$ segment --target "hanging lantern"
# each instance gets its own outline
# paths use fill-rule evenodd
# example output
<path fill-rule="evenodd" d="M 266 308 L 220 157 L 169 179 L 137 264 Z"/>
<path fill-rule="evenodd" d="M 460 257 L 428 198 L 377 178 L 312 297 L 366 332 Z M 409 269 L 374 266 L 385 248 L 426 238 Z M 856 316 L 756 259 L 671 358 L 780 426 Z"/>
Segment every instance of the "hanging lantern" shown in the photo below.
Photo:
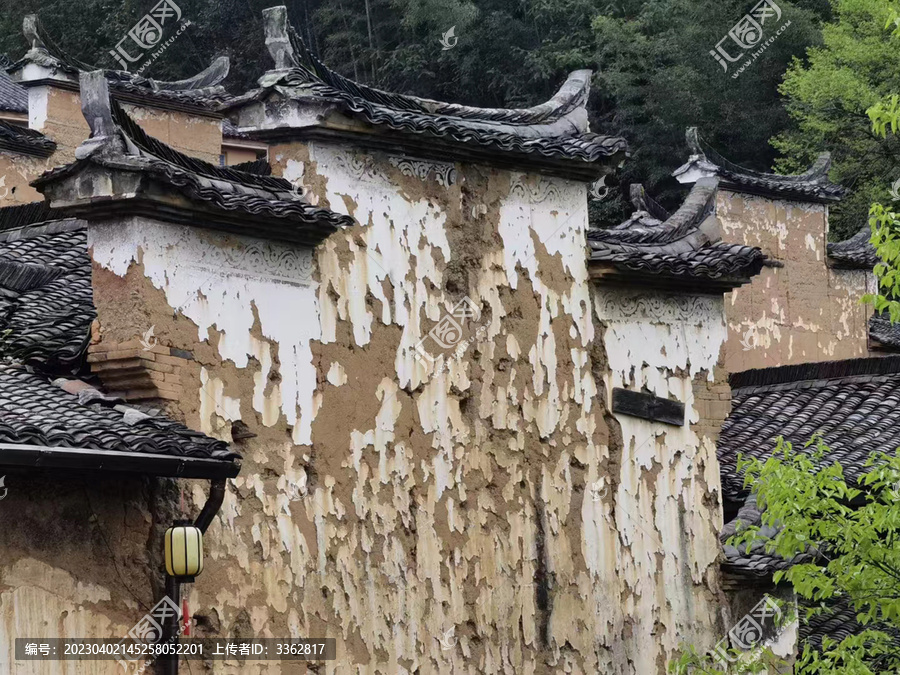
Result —
<path fill-rule="evenodd" d="M 201 573 L 203 568 L 203 549 L 202 532 L 189 521 L 176 521 L 175 525 L 167 530 L 165 534 L 165 557 L 167 573 L 183 582 L 193 582 L 195 576 Z"/>

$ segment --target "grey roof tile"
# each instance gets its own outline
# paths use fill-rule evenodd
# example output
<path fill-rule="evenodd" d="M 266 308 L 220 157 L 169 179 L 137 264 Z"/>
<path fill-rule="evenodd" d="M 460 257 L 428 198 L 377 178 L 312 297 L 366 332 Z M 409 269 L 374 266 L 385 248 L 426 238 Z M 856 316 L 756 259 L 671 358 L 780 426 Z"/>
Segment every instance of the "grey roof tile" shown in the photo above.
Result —
<path fill-rule="evenodd" d="M 827 254 L 833 266 L 839 268 L 859 269 L 872 270 L 880 260 L 874 247 L 870 242 L 871 234 L 871 228 L 867 223 L 859 232 L 844 241 L 827 244 Z"/>
<path fill-rule="evenodd" d="M 25 127 L 0 120 L 0 150 L 6 150 L 17 153 L 43 157 L 48 156 L 56 150 L 56 143 L 37 131 Z"/>
<path fill-rule="evenodd" d="M 701 139 L 696 128 L 692 127 L 687 130 L 687 142 L 692 154 L 688 162 L 672 173 L 677 177 L 694 172 L 718 176 L 725 187 L 737 187 L 747 192 L 780 197 L 794 198 L 801 201 L 824 202 L 839 201 L 844 195 L 847 189 L 828 181 L 828 174 L 831 161 L 828 153 L 823 153 L 812 167 L 803 174 L 793 175 L 782 175 L 755 171 L 735 164 L 726 159 Z"/>
<path fill-rule="evenodd" d="M 717 447 L 724 496 L 738 501 L 746 494 L 742 478 L 737 471 L 737 454 L 763 459 L 773 454 L 778 436 L 782 436 L 798 450 L 818 432 L 830 449 L 829 460 L 840 462 L 847 477 L 852 479 L 863 473 L 865 461 L 875 451 L 891 453 L 900 446 L 900 427 L 893 423 L 900 400 L 900 356 L 879 357 L 747 371 L 731 375 L 732 410 L 722 427 Z"/>
<path fill-rule="evenodd" d="M 69 393 L 45 376 L 20 365 L 0 364 L 0 443 L 137 453 L 147 453 L 223 460 L 230 461 L 239 457 L 226 443 L 191 430 L 176 422 L 162 417 L 142 415 L 126 415 L 129 408 L 117 400 L 103 395 L 81 396 Z"/>
<path fill-rule="evenodd" d="M 735 286 L 760 272 L 766 258 L 759 248 L 722 242 L 714 218 L 715 199 L 717 183 L 716 179 L 701 179 L 694 187 L 681 207 L 671 216 L 643 193 L 643 188 L 637 186 L 632 195 L 637 211 L 625 222 L 615 228 L 590 230 L 587 235 L 591 262 L 610 264 L 625 273 L 631 272 L 673 279 L 678 278 L 717 280 L 733 280 Z"/>
<path fill-rule="evenodd" d="M 265 11 L 267 42 L 276 59 L 276 70 L 262 76 L 260 90 L 232 101 L 228 107 L 242 104 L 276 88 L 283 93 L 300 97 L 312 96 L 334 102 L 345 112 L 370 124 L 406 134 L 417 135 L 505 152 L 581 161 L 589 163 L 627 151 L 627 142 L 622 138 L 588 132 L 585 107 L 589 94 L 591 72 L 586 70 L 574 72 L 555 96 L 545 103 L 526 109 L 482 108 L 425 99 L 414 96 L 387 92 L 350 80 L 327 67 L 310 51 L 297 31 L 288 24 L 284 8 L 272 8 Z"/>
<path fill-rule="evenodd" d="M 80 367 L 90 340 L 90 327 L 96 315 L 92 297 L 91 265 L 87 250 L 86 229 L 68 231 L 0 242 L 0 354 L 51 371 L 77 371 Z"/>
<path fill-rule="evenodd" d="M 0 62 L 0 111 L 19 113 L 28 113 L 28 97 L 27 90 L 19 84 L 13 82 L 8 76 Z"/>

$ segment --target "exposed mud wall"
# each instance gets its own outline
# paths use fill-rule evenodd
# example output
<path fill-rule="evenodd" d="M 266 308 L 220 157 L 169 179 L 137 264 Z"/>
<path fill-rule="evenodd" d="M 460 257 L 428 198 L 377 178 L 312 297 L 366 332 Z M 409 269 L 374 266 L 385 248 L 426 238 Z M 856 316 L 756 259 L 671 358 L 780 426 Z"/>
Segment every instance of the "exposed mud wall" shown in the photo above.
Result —
<path fill-rule="evenodd" d="M 720 190 L 717 200 L 717 214 L 723 226 L 723 239 L 760 247 L 767 255 L 783 264 L 780 268 L 765 268 L 750 284 L 733 291 L 726 305 L 729 333 L 726 348 L 725 367 L 729 372 L 799 363 L 853 358 L 867 355 L 867 321 L 872 309 L 859 303 L 866 290 L 866 271 L 836 271 L 826 265 L 826 207 L 819 204 L 791 202 Z"/>
<path fill-rule="evenodd" d="M 78 92 L 51 86 L 39 86 L 29 89 L 29 127 L 40 131 L 57 144 L 57 149 L 50 158 L 39 158 L 0 150 L 0 207 L 40 201 L 43 197 L 28 184 L 45 171 L 75 161 L 74 149 L 89 136 L 90 131 L 81 111 L 80 96 Z M 146 132 L 184 153 L 218 165 L 222 145 L 221 119 L 176 111 L 161 110 L 133 105 L 125 105 L 126 110 Z"/>
<path fill-rule="evenodd" d="M 627 321 L 596 331 L 598 321 L 612 321 L 591 296 L 585 261 L 586 188 L 583 184 L 464 165 L 445 165 L 360 153 L 330 145 L 297 143 L 271 149 L 275 172 L 292 179 L 311 201 L 353 216 L 360 225 L 332 236 L 314 251 L 137 219 L 89 226 L 101 344 L 131 341 L 152 325 L 161 344 L 192 353 L 180 383 L 185 394 L 176 414 L 193 427 L 228 440 L 238 419 L 256 436 L 238 443 L 245 464 L 207 538 L 207 567 L 190 593 L 191 608 L 209 635 L 337 637 L 339 657 L 320 672 L 411 673 L 600 673 L 635 675 L 664 672 L 666 657 L 684 640 L 706 641 L 716 611 L 715 582 L 718 472 L 710 439 L 694 430 L 701 416 L 691 408 L 690 425 L 674 430 L 610 419 L 606 390 L 636 367 L 648 385 L 691 403 L 693 386 L 707 387 L 725 334 L 720 301 L 712 301 L 692 323 L 671 319 L 671 340 L 643 369 Z M 460 319 L 461 333 L 449 348 L 425 337 L 467 298 L 478 315 Z M 271 666 L 218 664 L 215 672 L 278 672 Z M 193 509 L 205 499 L 203 485 L 193 484 Z M 604 334 L 616 344 L 607 369 Z"/>
<path fill-rule="evenodd" d="M 153 484 L 143 479 L 105 479 L 87 475 L 62 478 L 58 475 L 7 472 L 5 497 L 0 502 L 0 672 L 40 675 L 90 675 L 94 673 L 123 673 L 122 668 L 113 661 L 14 661 L 14 638 L 69 637 L 123 638 L 158 598 L 160 575 L 154 571 L 159 565 L 147 548 L 153 533 L 154 514 L 147 505 L 153 503 Z"/>
<path fill-rule="evenodd" d="M 619 573 L 614 579 L 617 597 L 623 599 L 622 618 L 629 630 L 623 636 L 638 673 L 663 673 L 666 659 L 683 643 L 710 648 L 723 632 L 723 606 L 716 560 L 719 552 L 718 533 L 722 523 L 719 469 L 715 453 L 715 438 L 722 419 L 727 415 L 728 389 L 719 366 L 727 332 L 722 297 L 699 297 L 597 287 L 594 298 L 597 317 L 604 327 L 602 336 L 609 362 L 603 381 L 608 392 L 620 387 L 682 402 L 685 406 L 685 425 L 676 426 L 616 413 L 622 439 L 611 459 L 602 490 L 611 496 L 618 538 L 609 544 Z"/>
<path fill-rule="evenodd" d="M 219 165 L 222 142 L 222 119 L 178 111 L 154 109 L 145 106 L 125 105 L 125 110 L 141 127 L 145 132 L 181 152 L 201 159 L 215 165 Z"/>
<path fill-rule="evenodd" d="M 29 185 L 29 182 L 55 165 L 47 158 L 39 158 L 0 150 L 0 207 L 10 206 L 42 200 L 41 195 Z"/>

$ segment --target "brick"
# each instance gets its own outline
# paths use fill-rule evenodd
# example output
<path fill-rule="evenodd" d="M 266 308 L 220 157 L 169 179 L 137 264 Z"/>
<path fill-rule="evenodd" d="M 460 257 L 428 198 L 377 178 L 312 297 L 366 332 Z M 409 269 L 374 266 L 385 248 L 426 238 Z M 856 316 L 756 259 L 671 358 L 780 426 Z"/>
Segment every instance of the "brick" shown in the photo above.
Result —
<path fill-rule="evenodd" d="M 148 370 L 163 373 L 173 373 L 177 370 L 175 366 L 163 363 L 155 362 L 145 362 L 142 366 Z"/>
<path fill-rule="evenodd" d="M 185 364 L 186 359 L 178 357 L 172 356 L 161 355 L 157 355 L 155 360 L 160 363 L 176 366 L 180 366 Z"/>
<path fill-rule="evenodd" d="M 113 361 L 93 361 L 90 368 L 93 372 L 116 371 L 140 370 L 144 369 L 144 362 L 139 358 L 126 359 Z"/>

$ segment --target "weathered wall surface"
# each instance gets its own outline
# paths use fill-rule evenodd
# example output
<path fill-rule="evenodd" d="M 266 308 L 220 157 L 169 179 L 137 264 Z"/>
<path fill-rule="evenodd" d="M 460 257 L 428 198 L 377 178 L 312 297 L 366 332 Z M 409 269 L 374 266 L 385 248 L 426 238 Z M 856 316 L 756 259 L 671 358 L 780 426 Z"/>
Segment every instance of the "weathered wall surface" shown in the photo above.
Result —
<path fill-rule="evenodd" d="M 89 136 L 89 128 L 82 114 L 79 93 L 52 86 L 39 86 L 29 90 L 29 125 L 57 143 L 57 149 L 50 158 L 40 158 L 0 151 L 0 207 L 40 201 L 43 197 L 28 184 L 45 171 L 75 161 L 74 149 Z M 152 109 L 144 106 L 125 105 L 126 110 L 146 132 L 184 153 L 218 165 L 220 158 L 222 138 L 221 119 L 176 111 Z"/>
<path fill-rule="evenodd" d="M 29 182 L 46 170 L 54 167 L 49 158 L 38 158 L 0 150 L 0 207 L 12 206 L 42 200 L 41 195 L 29 185 Z"/>
<path fill-rule="evenodd" d="M 14 661 L 14 638 L 36 638 L 52 636 L 122 638 L 156 602 L 162 577 L 149 571 L 155 568 L 147 545 L 153 534 L 154 515 L 149 508 L 155 489 L 142 479 L 99 479 L 95 476 L 67 477 L 12 472 L 7 474 L 5 496 L 0 502 L 0 672 L 42 675 L 89 675 L 95 673 L 123 673 L 122 667 L 111 661 Z"/>
<path fill-rule="evenodd" d="M 826 266 L 826 219 L 824 205 L 783 201 L 720 190 L 717 200 L 717 215 L 723 226 L 723 239 L 759 247 L 770 257 L 784 264 L 781 268 L 765 268 L 751 283 L 733 291 L 726 305 L 729 332 L 724 366 L 729 372 L 799 363 L 853 358 L 867 355 L 867 321 L 872 309 L 858 302 L 866 292 L 866 273 L 862 271 L 837 271 Z"/>
<path fill-rule="evenodd" d="M 359 226 L 332 236 L 315 251 L 132 219 L 90 228 L 101 346 L 128 343 L 152 325 L 161 344 L 192 353 L 178 383 L 184 392 L 177 414 L 193 427 L 230 440 L 233 421 L 241 420 L 257 436 L 237 443 L 245 463 L 208 535 L 207 567 L 190 594 L 203 634 L 337 637 L 339 658 L 322 672 L 361 673 L 603 673 L 629 675 L 664 672 L 666 656 L 684 639 L 708 639 L 714 608 L 718 473 L 711 443 L 688 426 L 675 432 L 613 419 L 606 408 L 606 387 L 635 363 L 648 383 L 690 403 L 695 379 L 705 388 L 725 332 L 719 303 L 683 332 L 643 370 L 629 328 L 603 329 L 614 345 L 608 371 L 603 344 L 588 283 L 585 259 L 586 189 L 582 184 L 463 165 L 451 166 L 362 154 L 323 144 L 272 147 L 273 168 L 299 185 L 312 201 L 355 217 Z M 465 318 L 455 344 L 441 348 L 430 336 L 422 346 L 430 358 L 417 359 L 417 345 L 468 296 L 480 316 Z M 216 672 L 265 672 L 262 667 L 217 665 Z M 195 506 L 205 498 L 202 484 L 192 486 Z"/>
<path fill-rule="evenodd" d="M 178 111 L 154 109 L 144 106 L 130 104 L 124 106 L 125 111 L 150 135 L 181 152 L 201 159 L 219 166 L 222 141 L 222 120 L 216 117 L 212 117 Z"/>
<path fill-rule="evenodd" d="M 730 395 L 719 364 L 727 332 L 722 297 L 702 297 L 597 287 L 594 298 L 597 317 L 603 325 L 602 341 L 608 355 L 608 368 L 603 379 L 609 396 L 615 386 L 685 403 L 685 426 L 670 425 L 616 413 L 623 441 L 615 446 L 607 474 L 619 540 L 609 543 L 616 556 L 616 596 L 624 599 L 622 620 L 630 627 L 625 639 L 637 673 L 663 673 L 667 656 L 685 642 L 699 647 L 712 646 L 724 631 L 718 564 L 719 543 L 717 535 L 722 523 L 719 471 L 714 444 L 720 423 L 727 414 Z"/>

